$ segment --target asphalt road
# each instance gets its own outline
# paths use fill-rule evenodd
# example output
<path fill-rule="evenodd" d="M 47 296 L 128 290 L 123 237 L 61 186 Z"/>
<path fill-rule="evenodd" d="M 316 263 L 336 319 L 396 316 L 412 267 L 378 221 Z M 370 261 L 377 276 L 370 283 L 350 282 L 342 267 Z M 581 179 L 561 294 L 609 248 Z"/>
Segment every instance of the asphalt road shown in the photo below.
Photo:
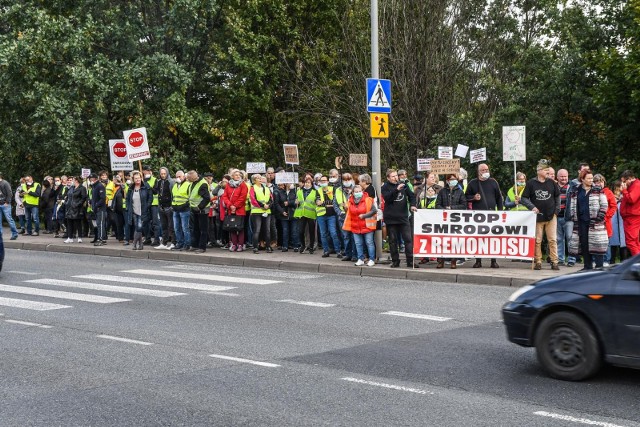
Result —
<path fill-rule="evenodd" d="M 591 382 L 571 383 L 548 379 L 538 365 L 533 351 L 508 344 L 498 310 L 513 290 L 500 287 L 418 282 L 155 261 L 9 250 L 0 282 L 0 426 L 202 425 L 431 425 L 435 426 L 592 425 L 609 427 L 640 425 L 640 371 L 608 367 Z"/>

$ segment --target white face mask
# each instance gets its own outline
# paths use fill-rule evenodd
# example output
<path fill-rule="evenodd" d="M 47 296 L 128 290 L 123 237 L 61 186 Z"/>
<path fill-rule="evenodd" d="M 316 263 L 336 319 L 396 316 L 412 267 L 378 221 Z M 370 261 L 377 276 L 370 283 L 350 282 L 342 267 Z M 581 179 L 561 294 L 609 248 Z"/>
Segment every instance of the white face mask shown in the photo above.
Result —
<path fill-rule="evenodd" d="M 354 181 L 344 181 L 343 183 L 344 187 L 352 187 L 354 183 L 352 182 Z"/>
<path fill-rule="evenodd" d="M 33 182 L 27 182 L 25 183 L 29 186 L 33 184 Z"/>
<path fill-rule="evenodd" d="M 144 177 L 146 179 L 148 179 L 152 176 L 149 174 L 145 174 Z"/>
<path fill-rule="evenodd" d="M 481 175 L 483 179 L 487 179 L 490 178 L 490 173 L 488 172 L 486 172 Z"/>
<path fill-rule="evenodd" d="M 338 178 L 329 178 L 329 182 L 332 183 L 332 184 L 337 182 L 338 180 Z"/>
<path fill-rule="evenodd" d="M 181 178 L 175 178 L 175 182 L 179 184 L 183 181 L 182 180 Z"/>
<path fill-rule="evenodd" d="M 58 186 L 61 184 L 61 181 L 55 181 L 55 185 Z"/>
<path fill-rule="evenodd" d="M 131 180 L 127 180 L 126 183 L 127 185 L 131 185 L 132 183 L 132 181 Z"/>

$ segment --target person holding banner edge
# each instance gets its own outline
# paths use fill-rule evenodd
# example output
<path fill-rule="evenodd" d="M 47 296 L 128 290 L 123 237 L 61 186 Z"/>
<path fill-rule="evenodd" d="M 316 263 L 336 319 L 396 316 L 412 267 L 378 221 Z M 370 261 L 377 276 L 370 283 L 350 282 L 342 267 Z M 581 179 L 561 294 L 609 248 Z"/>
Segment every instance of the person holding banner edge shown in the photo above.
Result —
<path fill-rule="evenodd" d="M 465 210 L 467 207 L 467 201 L 464 193 L 458 183 L 458 174 L 448 174 L 446 177 L 446 183 L 447 185 L 438 192 L 435 208 L 437 209 L 450 210 Z M 440 269 L 444 267 L 445 258 L 439 258 L 436 268 Z M 453 258 L 450 259 L 451 265 L 451 269 L 457 269 L 457 260 Z"/>
<path fill-rule="evenodd" d="M 473 210 L 495 210 L 502 209 L 503 205 L 503 199 L 498 182 L 490 176 L 489 168 L 487 164 L 482 163 L 477 167 L 478 177 L 469 181 L 465 193 L 469 206 Z M 482 261 L 478 258 L 472 267 L 475 268 L 482 268 Z M 499 268 L 496 259 L 492 257 L 490 268 Z"/>
<path fill-rule="evenodd" d="M 407 211 L 407 199 L 410 206 L 410 210 L 413 212 L 417 211 L 416 204 L 415 195 L 405 183 L 399 183 L 398 175 L 395 170 L 391 169 L 387 171 L 387 181 L 382 185 L 381 192 L 385 203 L 384 216 L 385 225 L 386 224 L 392 261 L 391 268 L 398 268 L 400 264 L 399 252 L 397 242 L 399 234 L 405 243 L 405 248 L 406 262 L 408 267 L 418 268 L 418 265 L 413 263 L 413 232 L 410 227 L 409 215 Z"/>

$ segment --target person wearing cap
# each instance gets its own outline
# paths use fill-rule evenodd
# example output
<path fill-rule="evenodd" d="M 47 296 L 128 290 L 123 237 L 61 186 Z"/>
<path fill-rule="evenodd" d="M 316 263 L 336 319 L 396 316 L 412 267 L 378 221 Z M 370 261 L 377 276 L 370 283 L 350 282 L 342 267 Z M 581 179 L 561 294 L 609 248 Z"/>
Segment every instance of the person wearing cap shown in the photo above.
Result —
<path fill-rule="evenodd" d="M 147 183 L 153 194 L 153 199 L 151 207 L 151 216 L 150 221 L 146 223 L 145 233 L 144 231 L 145 239 L 144 244 L 151 245 L 155 247 L 160 246 L 160 237 L 162 237 L 162 231 L 160 222 L 159 207 L 158 190 L 156 186 L 157 180 L 153 173 L 153 171 L 150 166 L 146 165 L 143 168 L 143 175 L 145 183 Z M 151 240 L 153 235 L 153 241 Z"/>
<path fill-rule="evenodd" d="M 96 218 L 96 232 L 94 246 L 101 246 L 106 244 L 106 229 L 107 215 L 106 192 L 105 187 L 99 179 L 97 174 L 93 173 L 88 177 L 92 187 L 91 206 Z"/>
<path fill-rule="evenodd" d="M 537 214 L 536 221 L 536 240 L 534 264 L 534 270 L 542 270 L 542 244 L 543 236 L 546 235 L 550 254 L 552 270 L 559 270 L 558 263 L 557 238 L 557 215 L 560 211 L 560 190 L 556 182 L 548 177 L 549 169 L 549 162 L 545 159 L 541 159 L 536 167 L 537 173 L 536 178 L 530 179 L 527 183 L 523 192 L 520 200 L 523 206 Z"/>
<path fill-rule="evenodd" d="M 11 240 L 16 240 L 18 236 L 18 231 L 12 216 L 11 208 L 11 204 L 13 196 L 11 185 L 4 178 L 3 174 L 0 172 L 0 235 L 2 229 L 1 225 L 3 215 L 10 227 L 11 233 L 12 233 Z"/>
<path fill-rule="evenodd" d="M 25 210 L 27 235 L 38 236 L 40 231 L 39 210 L 39 205 L 41 194 L 41 184 L 34 182 L 32 176 L 28 175 L 25 177 L 25 181 L 20 188 L 20 196 L 22 197 Z M 32 224 L 33 222 L 34 229 L 32 229 Z"/>
<path fill-rule="evenodd" d="M 419 173 L 416 173 L 413 178 L 413 183 L 414 193 L 417 194 L 417 193 L 424 182 L 424 178 L 423 174 Z"/>

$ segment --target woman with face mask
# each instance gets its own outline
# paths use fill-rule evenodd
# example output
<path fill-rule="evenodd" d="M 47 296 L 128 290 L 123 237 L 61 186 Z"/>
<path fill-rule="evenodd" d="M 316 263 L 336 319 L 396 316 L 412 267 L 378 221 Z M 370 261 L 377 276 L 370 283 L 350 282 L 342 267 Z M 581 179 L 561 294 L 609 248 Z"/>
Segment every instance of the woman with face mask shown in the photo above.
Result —
<path fill-rule="evenodd" d="M 220 220 L 224 222 L 225 216 L 232 215 L 236 215 L 244 218 L 246 214 L 246 201 L 248 192 L 248 188 L 245 184 L 242 175 L 240 171 L 236 169 L 231 172 L 231 178 L 225 188 L 221 197 Z M 230 229 L 229 233 L 230 243 L 229 250 L 232 251 L 242 252 L 244 250 L 245 238 L 245 228 L 244 226 L 239 230 L 234 231 Z"/>
<path fill-rule="evenodd" d="M 77 235 L 77 243 L 83 243 L 81 238 L 83 233 L 82 224 L 84 216 L 83 208 L 88 200 L 88 196 L 87 189 L 83 186 L 81 184 L 80 178 L 77 177 L 73 178 L 68 179 L 73 182 L 73 186 L 71 188 L 66 194 L 66 199 L 64 205 L 66 209 L 65 216 L 68 226 L 68 237 L 63 243 L 72 243 L 75 236 Z"/>
<path fill-rule="evenodd" d="M 446 177 L 446 186 L 440 190 L 437 196 L 435 207 L 436 209 L 451 210 L 466 210 L 467 206 L 467 201 L 463 191 L 459 183 L 457 174 L 448 174 Z M 437 268 L 444 268 L 445 258 L 439 258 L 438 261 Z M 457 259 L 450 259 L 452 269 L 456 269 L 457 265 Z"/>
<path fill-rule="evenodd" d="M 304 177 L 304 183 L 301 189 L 298 190 L 296 196 L 296 209 L 294 215 L 299 221 L 299 239 L 301 246 L 299 251 L 302 255 L 308 249 L 308 254 L 314 254 L 316 219 L 316 207 L 317 191 L 313 186 L 313 177 L 309 174 Z M 306 237 L 308 231 L 309 241 L 308 247 L 306 244 Z"/>
<path fill-rule="evenodd" d="M 354 185 L 353 176 L 349 173 L 344 173 L 342 176 L 342 185 L 337 188 L 334 194 L 334 207 L 337 213 L 339 230 L 341 230 L 344 247 L 342 261 L 357 261 L 354 241 L 352 233 L 343 228 L 346 217 L 349 199 L 352 194 Z"/>
<path fill-rule="evenodd" d="M 521 196 L 525 188 L 527 179 L 525 174 L 521 172 L 517 172 L 516 177 L 516 182 L 514 186 L 510 188 L 505 199 L 505 207 L 507 210 L 522 211 L 526 211 L 529 209 L 520 203 Z"/>
<path fill-rule="evenodd" d="M 348 201 L 347 211 L 343 229 L 352 233 L 354 240 L 358 259 L 355 265 L 360 266 L 364 265 L 364 246 L 366 245 L 369 258 L 367 266 L 375 266 L 375 252 L 374 233 L 376 229 L 377 221 L 377 207 L 373 198 L 363 191 L 361 185 L 356 185 Z"/>

